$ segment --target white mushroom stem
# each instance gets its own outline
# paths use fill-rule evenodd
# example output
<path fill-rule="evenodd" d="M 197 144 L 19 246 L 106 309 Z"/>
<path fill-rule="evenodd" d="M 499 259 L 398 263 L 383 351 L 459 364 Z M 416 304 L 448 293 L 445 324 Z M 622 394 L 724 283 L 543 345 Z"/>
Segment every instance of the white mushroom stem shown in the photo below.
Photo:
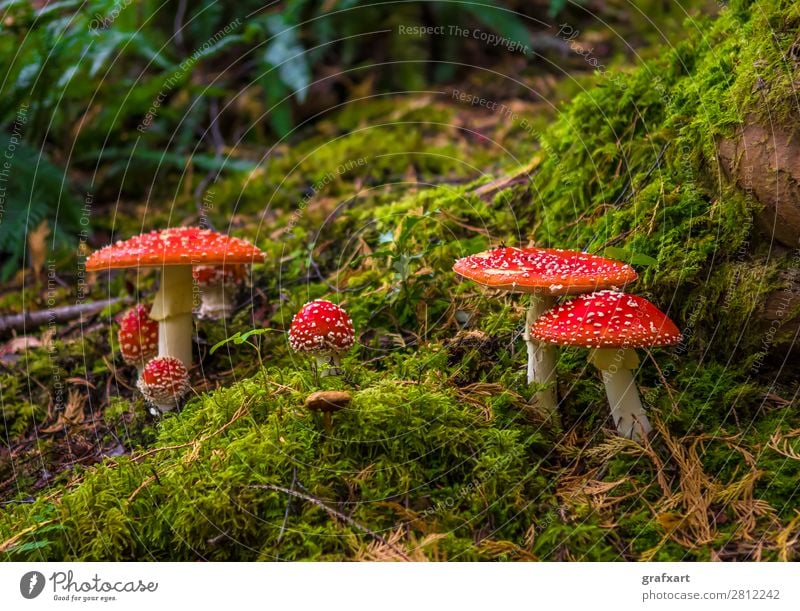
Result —
<path fill-rule="evenodd" d="M 596 366 L 601 372 L 613 419 L 618 431 L 621 436 L 640 441 L 648 436 L 652 428 L 643 408 L 637 387 L 631 372 L 639 366 L 639 359 L 634 350 L 623 348 L 602 348 L 591 350 L 589 358 L 589 362 Z"/>
<path fill-rule="evenodd" d="M 158 356 L 172 356 L 177 358 L 189 369 L 192 363 L 192 336 L 193 332 L 192 317 L 192 294 L 193 286 L 191 265 L 180 266 L 167 266 L 163 268 L 159 290 L 155 297 L 150 317 L 159 322 L 159 349 Z"/>
<path fill-rule="evenodd" d="M 530 294 L 530 304 L 527 312 L 523 337 L 526 343 L 528 359 L 527 366 L 527 382 L 548 385 L 536 393 L 536 399 L 538 403 L 546 412 L 551 413 L 555 412 L 557 408 L 556 391 L 555 387 L 556 357 L 554 348 L 547 344 L 541 343 L 533 339 L 531 335 L 531 328 L 536 319 L 554 306 L 555 300 L 552 296 L 534 293 Z"/>
<path fill-rule="evenodd" d="M 201 305 L 198 311 L 198 315 L 204 318 L 215 320 L 220 320 L 229 317 L 233 311 L 234 303 L 233 299 L 236 287 L 235 283 L 232 281 L 225 282 L 221 281 L 207 284 L 201 287 Z"/>
<path fill-rule="evenodd" d="M 176 398 L 170 401 L 166 401 L 150 402 L 157 410 L 151 410 L 151 414 L 156 415 L 165 413 L 176 410 L 179 400 Z"/>
<path fill-rule="evenodd" d="M 339 368 L 340 362 L 340 357 L 336 354 L 331 354 L 329 355 L 317 355 L 315 358 L 319 375 L 320 377 L 324 377 L 336 375 L 341 375 L 341 369 Z"/>

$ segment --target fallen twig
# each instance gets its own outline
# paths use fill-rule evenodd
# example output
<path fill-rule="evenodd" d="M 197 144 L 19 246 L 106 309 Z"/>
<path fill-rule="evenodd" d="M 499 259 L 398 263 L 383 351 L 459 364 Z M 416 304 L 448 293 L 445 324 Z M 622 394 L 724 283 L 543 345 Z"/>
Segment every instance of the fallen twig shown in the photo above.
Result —
<path fill-rule="evenodd" d="M 475 189 L 473 193 L 484 201 L 489 201 L 498 193 L 503 190 L 514 186 L 528 184 L 531 180 L 531 175 L 542 161 L 542 157 L 536 156 L 531 163 L 509 175 L 498 178 Z"/>
<path fill-rule="evenodd" d="M 90 317 L 115 304 L 130 301 L 126 298 L 114 298 L 105 300 L 59 307 L 43 310 L 31 311 L 0 317 L 0 333 L 13 330 L 18 331 L 40 326 L 52 322 L 65 322 L 84 317 Z"/>
<path fill-rule="evenodd" d="M 631 177 L 612 205 L 615 207 L 628 202 L 635 194 L 637 189 L 632 187 L 632 177 Z M 669 145 L 669 142 L 665 142 L 659 152 L 656 159 L 646 172 L 644 176 L 639 183 L 639 188 L 641 188 L 647 181 L 655 169 L 660 166 L 665 152 Z"/>
<path fill-rule="evenodd" d="M 54 522 L 56 520 L 52 519 L 41 522 L 35 524 L 22 530 L 5 541 L 0 542 L 0 553 L 5 553 L 15 546 L 19 541 L 22 538 L 26 535 Z"/>
<path fill-rule="evenodd" d="M 184 443 L 153 448 L 141 454 L 130 456 L 131 462 L 139 462 L 145 458 L 160 452 L 169 451 L 191 447 L 195 450 L 207 440 L 223 432 L 243 416 L 247 413 L 249 406 L 253 403 L 254 399 L 252 398 L 239 407 L 230 420 L 220 428 L 197 439 Z"/>
<path fill-rule="evenodd" d="M 286 488 L 269 484 L 262 484 L 260 485 L 251 485 L 249 488 L 270 490 L 283 493 L 306 501 L 322 509 L 332 516 L 342 521 L 367 534 L 384 545 L 390 548 L 406 561 L 411 560 L 407 554 L 401 549 L 387 540 L 382 536 L 365 526 L 357 522 L 352 518 L 332 508 L 316 497 Z"/>
<path fill-rule="evenodd" d="M 287 504 L 279 534 L 276 543 L 276 548 L 279 548 L 285 535 L 288 519 L 292 505 L 293 496 L 290 496 Z M 293 491 L 297 480 L 297 470 L 295 466 L 293 470 L 292 482 L 290 487 Z M 277 560 L 279 555 L 279 551 L 274 558 Z"/>

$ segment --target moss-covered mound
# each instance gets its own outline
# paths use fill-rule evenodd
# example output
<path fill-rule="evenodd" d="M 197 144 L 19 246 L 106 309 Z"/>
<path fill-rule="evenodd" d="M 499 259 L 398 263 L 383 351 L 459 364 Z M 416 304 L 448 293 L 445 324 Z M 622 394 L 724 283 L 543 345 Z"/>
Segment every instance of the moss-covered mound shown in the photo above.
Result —
<path fill-rule="evenodd" d="M 651 257 L 657 263 L 645 269 L 639 289 L 654 296 L 686 328 L 689 351 L 698 354 L 725 355 L 721 362 L 752 367 L 755 375 L 773 343 L 791 344 L 798 324 L 786 325 L 799 312 L 786 309 L 778 315 L 764 313 L 767 296 L 778 288 L 795 289 L 780 272 L 797 266 L 799 260 L 758 227 L 772 226 L 771 219 L 764 223 L 762 206 L 751 194 L 728 181 L 718 159 L 719 141 L 733 136 L 737 126 L 756 117 L 767 117 L 775 129 L 797 114 L 798 102 L 790 82 L 798 76 L 798 65 L 791 52 L 796 41 L 800 7 L 790 1 L 732 2 L 713 24 L 686 22 L 691 35 L 675 48 L 664 48 L 662 57 L 627 73 L 607 74 L 566 108 L 556 125 L 542 136 L 546 155 L 532 181 L 531 194 L 535 207 L 525 211 L 527 224 L 534 223 L 539 241 L 577 246 L 597 253 L 611 246 Z M 775 172 L 765 159 L 762 173 Z M 774 321 L 765 352 L 762 344 Z M 759 320 L 764 314 L 778 320 Z"/>
<path fill-rule="evenodd" d="M 419 154 L 387 151 L 398 163 L 371 174 L 370 158 L 332 186 L 324 177 L 371 142 L 360 139 L 356 121 L 340 141 L 349 147 L 316 166 L 310 143 L 299 157 L 280 161 L 282 175 L 304 163 L 315 170 L 308 203 L 294 214 L 286 194 L 306 183 L 291 177 L 260 220 L 258 243 L 273 256 L 254 270 L 252 301 L 227 327 L 207 325 L 201 330 L 203 366 L 229 370 L 221 390 L 195 397 L 180 414 L 165 418 L 152 445 L 70 475 L 43 496 L 6 505 L 0 515 L 0 549 L 11 559 L 507 559 L 582 560 L 794 559 L 798 553 L 797 483 L 800 472 L 799 372 L 785 357 L 795 332 L 790 307 L 766 315 L 774 291 L 789 291 L 797 261 L 756 230 L 760 202 L 726 180 L 717 161 L 717 144 L 750 115 L 790 115 L 795 68 L 788 50 L 795 41 L 800 9 L 791 1 L 731 2 L 715 20 L 688 23 L 688 40 L 629 72 L 598 74 L 592 88 L 571 101 L 541 139 L 539 150 L 516 177 L 493 180 L 444 159 L 414 171 Z M 450 270 L 454 258 L 498 244 L 530 241 L 625 256 L 640 267 L 640 279 L 632 289 L 650 298 L 673 317 L 686 335 L 680 347 L 644 354 L 637 378 L 658 433 L 644 446 L 607 434 L 608 414 L 603 389 L 582 350 L 564 350 L 559 363 L 560 425 L 541 418 L 525 384 L 519 337 L 524 302 L 457 281 Z M 343 379 L 323 378 L 324 387 L 348 389 L 355 397 L 349 408 L 334 415 L 330 434 L 301 404 L 321 383 L 289 352 L 283 331 L 302 302 L 336 294 L 359 330 L 358 348 L 347 360 Z M 241 201 L 245 210 L 283 179 L 267 171 L 216 188 L 217 206 Z M 207 346 L 253 326 L 271 330 L 225 347 L 208 356 Z M 446 173 L 451 183 L 430 187 L 430 171 Z M 375 186 L 387 172 L 404 185 Z M 436 133 L 438 118 L 422 130 Z M 759 75 L 768 86 L 753 89 Z"/>

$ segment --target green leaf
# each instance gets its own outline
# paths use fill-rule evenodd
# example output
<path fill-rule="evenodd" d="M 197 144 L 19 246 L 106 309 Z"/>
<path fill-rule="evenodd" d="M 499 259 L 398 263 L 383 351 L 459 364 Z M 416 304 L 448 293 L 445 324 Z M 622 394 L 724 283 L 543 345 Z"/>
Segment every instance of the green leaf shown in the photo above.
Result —
<path fill-rule="evenodd" d="M 510 40 L 526 46 L 530 41 L 530 34 L 527 28 L 521 19 L 515 15 L 513 11 L 503 8 L 489 6 L 484 4 L 480 4 L 464 3 L 463 9 L 471 14 L 496 33 Z"/>
<path fill-rule="evenodd" d="M 107 149 L 91 151 L 85 156 L 81 156 L 81 160 L 104 159 L 126 159 L 132 159 L 150 162 L 161 165 L 173 165 L 180 168 L 186 168 L 187 156 L 182 154 L 145 149 L 138 149 L 134 150 L 118 148 L 107 148 Z M 219 171 L 224 170 L 244 172 L 250 171 L 256 168 L 259 163 L 250 160 L 227 157 L 219 157 L 212 155 L 196 154 L 191 156 L 191 162 L 195 167 L 208 171 Z"/>
<path fill-rule="evenodd" d="M 641 253 L 637 253 L 632 255 L 629 261 L 630 264 L 644 267 L 653 266 L 657 266 L 659 261 L 647 255 Z"/>
<path fill-rule="evenodd" d="M 271 331 L 280 331 L 279 329 L 263 328 L 261 329 L 254 329 L 244 332 L 239 332 L 215 344 L 210 350 L 210 354 L 214 354 L 219 348 L 231 342 L 237 345 L 247 342 L 250 337 L 267 333 Z"/>
<path fill-rule="evenodd" d="M 278 68 L 278 73 L 281 80 L 295 94 L 301 103 L 305 100 L 307 93 L 307 87 L 311 81 L 311 71 L 305 57 L 305 50 L 298 37 L 299 27 L 292 27 L 281 14 L 270 15 L 267 24 L 268 28 L 274 39 L 268 45 L 264 54 L 265 62 Z"/>
<path fill-rule="evenodd" d="M 3 215 L 0 224 L 0 254 L 4 255 L 0 279 L 5 280 L 12 276 L 19 267 L 26 245 L 26 236 L 45 219 L 55 236 L 48 239 L 48 245 L 74 246 L 74 234 L 78 232 L 81 201 L 74 197 L 68 187 L 68 182 L 64 169 L 52 163 L 45 154 L 11 134 L 0 133 L 0 149 L 9 152 L 12 156 L 3 160 L 9 163 L 8 174 L 14 178 L 0 183 L 3 188 L 0 199 Z"/>
<path fill-rule="evenodd" d="M 29 542 L 15 546 L 10 550 L 16 553 L 25 553 L 35 551 L 42 548 L 46 547 L 52 543 L 49 541 L 32 541 L 34 542 Z"/>
<path fill-rule="evenodd" d="M 269 119 L 271 127 L 279 137 L 283 138 L 290 132 L 293 126 L 293 118 L 289 101 L 286 97 L 288 93 L 286 86 L 275 76 L 273 72 L 269 72 L 260 78 L 264 91 L 267 104 L 269 108 Z"/>
<path fill-rule="evenodd" d="M 642 266 L 640 267 L 656 266 L 659 262 L 655 259 L 642 253 L 633 253 L 625 249 L 617 247 L 607 247 L 604 251 L 604 255 L 607 257 L 623 261 L 633 265 Z"/>

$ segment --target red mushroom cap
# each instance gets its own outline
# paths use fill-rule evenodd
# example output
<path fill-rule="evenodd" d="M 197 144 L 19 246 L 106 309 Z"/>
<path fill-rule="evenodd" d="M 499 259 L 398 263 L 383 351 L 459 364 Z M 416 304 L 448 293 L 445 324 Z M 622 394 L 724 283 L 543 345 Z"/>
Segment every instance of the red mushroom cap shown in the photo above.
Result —
<path fill-rule="evenodd" d="M 139 389 L 147 400 L 158 406 L 174 406 L 190 389 L 187 369 L 181 361 L 174 357 L 166 356 L 152 359 L 146 365 L 137 384 Z"/>
<path fill-rule="evenodd" d="M 523 293 L 543 293 L 556 296 L 580 293 L 609 288 L 619 288 L 637 278 L 637 273 L 629 264 L 584 252 L 556 249 L 500 247 L 460 259 L 455 262 L 453 269 L 458 274 L 488 287 Z"/>
<path fill-rule="evenodd" d="M 351 319 L 341 307 L 328 301 L 319 299 L 305 304 L 292 320 L 289 332 L 289 343 L 293 350 L 320 354 L 345 352 L 353 346 L 355 338 L 354 328 Z"/>
<path fill-rule="evenodd" d="M 236 283 L 245 277 L 245 266 L 240 264 L 232 265 L 200 265 L 193 267 L 192 274 L 194 279 L 200 287 L 225 283 Z"/>
<path fill-rule="evenodd" d="M 158 351 L 158 333 L 159 323 L 149 317 L 150 307 L 140 304 L 126 312 L 120 319 L 120 326 L 118 337 L 120 351 L 124 361 L 131 365 L 141 366 L 156 355 Z"/>
<path fill-rule="evenodd" d="M 577 346 L 592 348 L 637 348 L 675 344 L 681 339 L 680 331 L 668 317 L 649 301 L 641 297 L 608 290 L 579 296 L 541 315 L 532 326 L 531 334 L 535 339 L 553 344 Z"/>
<path fill-rule="evenodd" d="M 171 265 L 222 264 L 247 264 L 264 261 L 265 253 L 245 240 L 216 232 L 211 230 L 194 227 L 181 227 L 147 233 L 110 245 L 95 252 L 86 260 L 86 271 L 95 271 L 105 269 L 135 267 L 159 267 Z"/>

